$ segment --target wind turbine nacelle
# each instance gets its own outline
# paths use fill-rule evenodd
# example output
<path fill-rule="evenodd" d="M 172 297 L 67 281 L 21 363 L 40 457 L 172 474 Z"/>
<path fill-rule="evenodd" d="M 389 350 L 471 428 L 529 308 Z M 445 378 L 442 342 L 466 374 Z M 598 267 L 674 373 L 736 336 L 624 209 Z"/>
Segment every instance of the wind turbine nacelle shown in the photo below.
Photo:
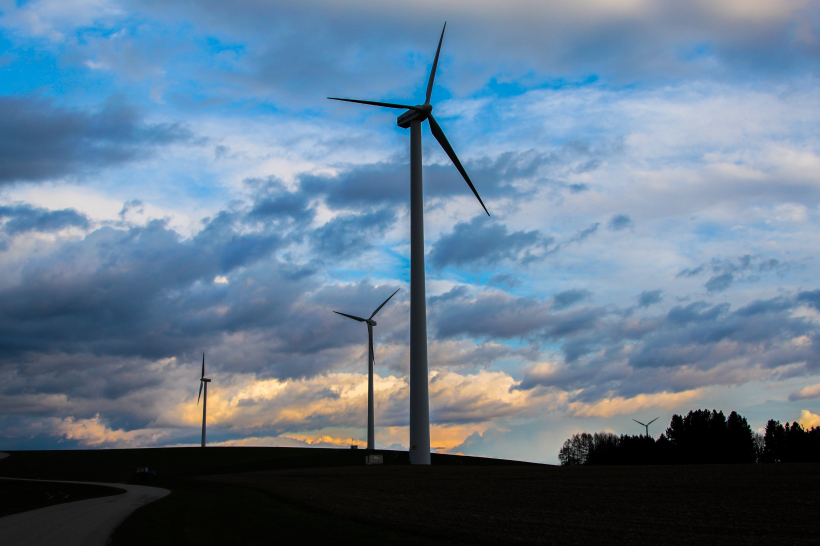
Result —
<path fill-rule="evenodd" d="M 425 112 L 421 112 L 417 110 L 408 110 L 397 118 L 397 125 L 405 129 L 410 128 L 412 121 L 423 121 L 427 118 L 427 114 Z"/>

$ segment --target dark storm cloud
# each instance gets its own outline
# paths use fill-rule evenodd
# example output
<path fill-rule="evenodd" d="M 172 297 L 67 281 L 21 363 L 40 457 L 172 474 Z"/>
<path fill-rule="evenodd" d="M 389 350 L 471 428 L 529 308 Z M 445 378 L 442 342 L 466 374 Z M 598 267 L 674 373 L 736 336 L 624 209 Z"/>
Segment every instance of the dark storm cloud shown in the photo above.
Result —
<path fill-rule="evenodd" d="M 531 149 L 523 151 L 511 151 L 503 152 L 494 157 L 478 157 L 466 162 L 465 167 L 482 199 L 520 199 L 546 191 L 551 197 L 560 198 L 562 192 L 578 193 L 588 189 L 585 185 L 569 184 L 562 181 L 565 177 L 595 170 L 605 158 L 622 152 L 623 144 L 619 139 L 595 145 L 579 140 L 572 140 L 545 151 Z M 430 165 L 425 173 L 425 191 L 429 186 L 433 197 L 469 195 L 467 186 L 450 163 Z"/>
<path fill-rule="evenodd" d="M 820 311 L 820 290 L 815 290 L 811 291 L 802 291 L 798 293 L 797 300 L 813 308 L 818 311 Z"/>
<path fill-rule="evenodd" d="M 409 205 L 409 164 L 405 158 L 396 158 L 391 161 L 353 166 L 333 175 L 304 174 L 299 177 L 301 193 L 314 199 L 322 195 L 327 205 L 335 209 L 346 209 L 351 207 L 404 206 Z M 482 157 L 466 162 L 465 167 L 484 201 L 496 198 L 514 199 L 530 195 L 535 191 L 520 188 L 517 183 L 522 181 L 529 182 L 543 179 L 545 169 L 563 170 L 577 160 L 576 153 L 568 154 L 564 151 L 565 145 L 558 151 L 543 153 L 532 150 L 524 152 L 503 152 L 494 157 Z M 478 202 L 471 198 L 471 191 L 450 161 L 442 164 L 425 165 L 425 197 L 429 202 L 458 197 L 467 197 L 478 213 L 481 209 Z"/>
<path fill-rule="evenodd" d="M 342 350 L 358 344 L 357 338 L 328 311 L 332 296 L 319 301 L 305 295 L 317 289 L 316 273 L 322 269 L 321 260 L 351 260 L 372 246 L 395 221 L 407 189 L 403 183 L 394 184 L 400 193 L 384 182 L 385 175 L 399 163 L 355 167 L 332 177 L 303 176 L 291 187 L 272 177 L 245 181 L 252 198 L 248 208 L 234 207 L 205 220 L 201 232 L 185 240 L 159 220 L 137 228 L 123 223 L 90 231 L 81 241 L 59 243 L 51 252 L 23 261 L 20 282 L 3 287 L 0 296 L 4 304 L 0 312 L 0 365 L 23 370 L 23 360 L 60 353 L 69 358 L 136 358 L 150 361 L 161 358 L 190 359 L 192 353 L 206 348 L 217 363 L 230 361 L 234 371 L 256 372 L 262 377 L 308 377 L 337 367 Z M 26 230 L 54 230 L 69 226 L 91 229 L 88 219 L 73 211 L 49 211 L 23 205 L 3 208 L 6 229 L 16 235 Z M 501 173 L 510 179 L 533 174 L 540 160 L 507 153 L 502 159 L 487 160 L 483 172 Z M 405 312 L 401 292 L 380 315 L 379 334 L 385 342 L 406 344 L 406 329 L 386 327 L 394 313 Z M 490 343 L 479 349 L 446 356 L 448 363 L 485 362 L 519 353 Z M 507 232 L 503 225 L 494 231 L 518 241 L 525 256 L 528 240 L 546 240 L 533 232 Z M 293 244 L 307 243 L 319 260 L 300 262 L 289 253 Z M 324 203 L 336 215 L 323 225 L 315 226 L 317 203 Z M 446 174 L 458 183 L 453 191 L 472 199 L 456 171 L 448 164 Z M 124 220 L 144 207 L 138 200 L 126 202 L 119 215 Z M 541 303 L 528 312 L 521 303 L 518 314 L 547 312 Z M 441 187 L 430 192 L 434 197 L 450 195 L 451 191 Z M 502 251 L 498 246 L 489 249 L 489 257 L 496 260 Z M 397 370 L 401 363 L 389 361 L 383 364 Z M 496 279 L 510 285 L 514 277 Z M 382 302 L 383 293 L 372 295 Z"/>
<path fill-rule="evenodd" d="M 362 165 L 346 166 L 334 174 L 303 173 L 297 177 L 298 184 L 290 188 L 274 177 L 245 180 L 246 187 L 254 194 L 254 203 L 248 219 L 260 222 L 286 222 L 290 228 L 314 221 L 316 204 L 321 202 L 332 211 L 343 213 L 336 219 L 339 230 L 356 228 L 356 223 L 382 234 L 409 204 L 409 165 L 404 158 L 395 158 L 390 161 Z M 482 198 L 492 208 L 494 199 L 511 200 L 546 192 L 558 200 L 571 188 L 559 179 L 592 157 L 611 153 L 618 147 L 612 144 L 596 147 L 571 141 L 550 152 L 504 152 L 492 157 L 485 156 L 466 162 L 466 167 Z M 466 264 L 474 261 L 508 259 L 518 253 L 517 259 L 530 260 L 541 259 L 568 244 L 583 241 L 597 230 L 599 224 L 594 224 L 553 249 L 545 248 L 552 243 L 552 238 L 534 231 L 508 233 L 506 227 L 483 215 L 480 205 L 453 165 L 448 163 L 425 165 L 425 207 L 437 207 L 454 198 L 465 199 L 465 207 L 472 207 L 478 215 L 470 224 L 459 225 L 458 230 L 439 243 L 440 247 L 466 234 L 477 241 L 478 236 L 471 234 L 469 228 L 478 226 L 489 239 L 489 247 L 475 249 L 475 255 L 466 255 L 451 263 Z M 329 232 L 315 239 L 319 242 L 332 240 L 333 234 Z M 514 246 L 508 250 L 498 247 L 501 240 Z M 354 210 L 365 215 L 357 219 L 350 214 Z M 436 253 L 435 258 L 441 264 L 441 256 Z M 353 247 L 366 248 L 357 242 Z"/>
<path fill-rule="evenodd" d="M 429 263 L 434 267 L 441 268 L 449 266 L 461 267 L 475 265 L 494 265 L 504 260 L 513 260 L 525 264 L 534 260 L 538 255 L 543 255 L 546 248 L 554 240 L 550 237 L 545 237 L 537 231 L 519 231 L 510 233 L 506 226 L 483 216 L 477 216 L 468 223 L 464 222 L 458 223 L 450 234 L 445 234 L 434 243 L 428 256 Z"/>
<path fill-rule="evenodd" d="M 409 201 L 409 164 L 397 163 L 380 163 L 353 167 L 335 176 L 325 175 L 301 175 L 300 180 L 301 191 L 312 196 L 324 195 L 328 205 L 334 208 L 345 208 L 353 206 L 369 206 L 390 204 L 394 205 Z"/>
<path fill-rule="evenodd" d="M 515 297 L 505 293 L 483 293 L 473 296 L 463 287 L 459 286 L 442 295 L 429 298 L 431 324 L 435 327 L 437 339 L 458 338 L 465 337 L 483 339 L 516 339 L 541 342 L 545 341 L 560 342 L 595 328 L 599 321 L 610 313 L 606 309 L 594 307 L 583 307 L 560 311 L 554 306 L 531 298 Z M 568 300 L 578 295 L 568 294 Z"/>
<path fill-rule="evenodd" d="M 51 211 L 46 209 L 34 207 L 27 204 L 22 204 L 11 206 L 0 206 L 0 222 L 2 222 L 2 231 L 9 235 L 14 235 L 31 231 L 48 233 L 59 231 L 68 227 L 75 227 L 83 229 L 87 229 L 91 223 L 87 217 L 73 209 L 66 209 Z"/>
<path fill-rule="evenodd" d="M 598 223 L 594 223 L 587 228 L 578 232 L 578 233 L 569 239 L 564 245 L 571 243 L 578 242 L 583 242 L 591 236 L 596 233 L 600 224 Z"/>
<path fill-rule="evenodd" d="M 726 272 L 712 277 L 704 285 L 708 292 L 719 292 L 724 291 L 729 288 L 734 280 L 734 274 Z"/>
<path fill-rule="evenodd" d="M 214 72 L 212 78 L 255 93 L 274 93 L 279 101 L 317 104 L 329 95 L 368 99 L 419 102 L 443 20 L 449 20 L 438 84 L 465 93 L 484 86 L 500 73 L 510 79 L 542 80 L 555 75 L 569 81 L 585 80 L 591 73 L 606 80 L 621 82 L 664 82 L 678 77 L 752 78 L 816 68 L 818 55 L 811 22 L 817 20 L 817 8 L 811 4 L 801 7 L 787 3 L 724 9 L 713 3 L 656 2 L 651 10 L 640 4 L 610 4 L 509 2 L 502 4 L 484 3 L 466 10 L 460 3 L 431 4 L 420 11 L 414 3 L 349 2 L 342 4 L 319 0 L 296 3 L 243 0 L 228 4 L 214 0 L 200 0 L 181 4 L 142 0 L 139 9 L 162 20 L 187 21 L 203 36 L 229 43 L 237 53 L 235 70 Z M 330 105 L 340 111 L 345 105 Z"/>
<path fill-rule="evenodd" d="M 591 400 L 615 394 L 629 396 L 644 393 L 667 391 L 673 392 L 717 384 L 731 385 L 748 380 L 750 369 L 760 368 L 762 374 L 770 373 L 782 366 L 790 366 L 788 374 L 807 374 L 820 367 L 820 345 L 817 341 L 818 330 L 811 320 L 793 315 L 794 308 L 807 303 L 798 296 L 755 301 L 733 311 L 728 304 L 713 305 L 706 302 L 697 302 L 672 308 L 667 314 L 636 320 L 632 318 L 625 321 L 616 312 L 598 319 L 595 327 L 571 333 L 564 342 L 565 364 L 545 374 L 536 370 L 526 375 L 519 388 L 529 389 L 539 386 L 555 386 L 568 390 L 586 389 L 580 400 Z M 808 340 L 797 344 L 791 341 L 797 338 Z"/>
<path fill-rule="evenodd" d="M 518 278 L 511 274 L 504 274 L 500 273 L 492 276 L 487 282 L 488 286 L 492 286 L 514 288 L 521 285 L 522 283 Z"/>
<path fill-rule="evenodd" d="M 660 290 L 653 290 L 651 291 L 645 291 L 641 293 L 638 297 L 638 303 L 641 308 L 647 307 L 661 302 L 663 298 L 662 291 Z"/>
<path fill-rule="evenodd" d="M 623 214 L 619 214 L 612 217 L 608 223 L 608 229 L 615 231 L 620 231 L 632 227 L 633 225 L 632 221 L 628 215 Z"/>
<path fill-rule="evenodd" d="M 690 278 L 711 273 L 712 275 L 704 285 L 708 292 L 723 292 L 737 282 L 754 282 L 758 280 L 761 274 L 786 270 L 790 264 L 783 263 L 776 259 L 747 254 L 734 259 L 727 259 L 713 258 L 710 262 L 701 264 L 697 267 L 684 269 L 677 274 L 677 278 Z"/>
<path fill-rule="evenodd" d="M 370 213 L 360 214 L 348 214 L 338 216 L 314 231 L 312 238 L 313 246 L 317 253 L 322 257 L 342 259 L 357 255 L 364 251 L 374 248 L 376 243 L 384 233 L 396 220 L 396 216 L 390 209 L 382 209 Z"/>
<path fill-rule="evenodd" d="M 42 98 L 0 96 L 0 184 L 22 181 L 38 181 L 80 174 L 94 169 L 121 164 L 149 156 L 157 146 L 191 139 L 191 133 L 180 124 L 146 124 L 136 110 L 120 101 L 110 101 L 97 113 L 63 109 Z"/>
<path fill-rule="evenodd" d="M 574 289 L 561 292 L 553 296 L 553 309 L 558 310 L 562 310 L 573 306 L 585 300 L 590 299 L 592 295 L 589 291 L 581 289 Z"/>
<path fill-rule="evenodd" d="M 212 220 L 193 239 L 183 240 L 161 221 L 152 221 L 148 225 L 124 230 L 104 227 L 90 233 L 82 241 L 65 243 L 54 253 L 29 260 L 23 269 L 21 283 L 3 288 L 0 297 L 4 302 L 0 315 L 3 333 L 0 338 L 0 352 L 7 357 L 29 351 L 89 352 L 99 354 L 119 354 L 159 358 L 173 355 L 195 339 L 207 335 L 217 326 L 231 328 L 229 313 L 216 322 L 206 311 L 209 303 L 220 298 L 218 291 L 203 291 L 198 286 L 209 285 L 216 275 L 226 275 L 240 267 L 248 267 L 267 256 L 282 243 L 277 234 L 251 233 L 239 234 L 235 229 L 235 219 L 224 212 Z"/>
<path fill-rule="evenodd" d="M 245 181 L 246 186 L 255 193 L 252 207 L 247 216 L 247 220 L 251 222 L 285 222 L 292 225 L 302 226 L 312 221 L 315 216 L 315 211 L 310 205 L 310 199 L 307 192 L 290 192 L 282 182 L 274 177 L 264 179 L 250 179 Z"/>
<path fill-rule="evenodd" d="M 481 294 L 472 298 L 464 287 L 457 287 L 440 296 L 429 298 L 428 302 L 432 323 L 436 331 L 436 337 L 440 339 L 467 336 L 481 338 L 511 339 L 528 337 L 543 328 L 549 319 L 549 306 L 532 299 L 516 298 L 503 293 Z"/>

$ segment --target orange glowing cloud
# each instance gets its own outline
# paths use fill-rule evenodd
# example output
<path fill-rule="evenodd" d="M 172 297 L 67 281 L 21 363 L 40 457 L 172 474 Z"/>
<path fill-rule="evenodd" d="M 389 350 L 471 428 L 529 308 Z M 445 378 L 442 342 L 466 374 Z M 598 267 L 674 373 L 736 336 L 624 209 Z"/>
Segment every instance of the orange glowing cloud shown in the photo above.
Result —
<path fill-rule="evenodd" d="M 80 445 L 88 447 L 138 447 L 148 445 L 154 445 L 166 438 L 170 437 L 170 431 L 158 429 L 141 429 L 129 431 L 111 429 L 101 422 L 99 414 L 92 418 L 75 420 L 72 416 L 61 420 L 55 427 L 55 433 L 64 437 L 69 440 L 77 441 Z"/>
<path fill-rule="evenodd" d="M 571 414 L 578 417 L 609 417 L 619 414 L 630 414 L 642 409 L 653 408 L 660 408 L 671 409 L 701 397 L 704 389 L 694 389 L 676 393 L 669 393 L 665 392 L 653 394 L 641 394 L 631 398 L 617 397 L 605 399 L 589 404 L 578 402 L 570 403 L 568 407 Z"/>
<path fill-rule="evenodd" d="M 801 426 L 805 429 L 809 429 L 815 427 L 820 427 L 820 415 L 814 414 L 807 410 L 802 410 L 801 415 L 798 421 Z"/>

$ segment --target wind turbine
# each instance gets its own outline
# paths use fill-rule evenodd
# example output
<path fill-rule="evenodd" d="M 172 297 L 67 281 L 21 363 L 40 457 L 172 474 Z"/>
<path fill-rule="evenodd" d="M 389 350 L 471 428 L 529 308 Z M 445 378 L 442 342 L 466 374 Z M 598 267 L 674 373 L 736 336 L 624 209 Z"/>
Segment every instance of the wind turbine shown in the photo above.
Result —
<path fill-rule="evenodd" d="M 383 302 L 367 319 L 335 311 L 333 312 L 338 314 L 360 322 L 367 322 L 369 345 L 368 378 L 368 419 L 367 442 L 367 450 L 375 449 L 374 410 L 374 395 L 373 378 L 375 362 L 375 357 L 373 339 L 373 327 L 377 325 L 373 318 L 381 309 L 400 289 L 397 289 L 394 293 Z"/>
<path fill-rule="evenodd" d="M 647 438 L 649 436 L 648 431 L 648 426 L 658 419 L 660 417 L 657 417 L 651 421 L 648 422 L 650 423 L 643 423 L 634 419 L 632 420 L 635 421 L 637 423 L 646 427 L 646 434 Z"/>
<path fill-rule="evenodd" d="M 205 377 L 205 356 L 203 352 L 202 367 L 199 395 L 197 405 L 199 401 L 201 397 L 203 402 L 202 432 L 201 447 L 205 449 L 206 443 L 206 418 L 207 396 L 207 384 L 212 380 Z M 204 386 L 204 399 L 202 397 L 203 391 Z"/>
<path fill-rule="evenodd" d="M 428 81 L 425 102 L 419 106 L 329 97 L 329 99 L 397 109 L 408 110 L 397 118 L 397 126 L 410 129 L 410 194 L 411 244 L 411 295 L 410 360 L 410 463 L 430 465 L 429 395 L 428 384 L 426 302 L 424 254 L 423 199 L 421 123 L 427 119 L 431 132 L 462 176 L 488 215 L 487 209 L 458 158 L 432 114 L 433 107 L 430 102 L 444 31 L 447 27 L 445 22 Z"/>

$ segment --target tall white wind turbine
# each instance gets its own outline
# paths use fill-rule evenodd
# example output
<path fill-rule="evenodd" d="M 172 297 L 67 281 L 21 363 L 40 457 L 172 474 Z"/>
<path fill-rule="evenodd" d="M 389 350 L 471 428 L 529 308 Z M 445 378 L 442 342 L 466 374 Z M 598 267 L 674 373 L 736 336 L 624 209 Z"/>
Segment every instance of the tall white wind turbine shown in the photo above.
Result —
<path fill-rule="evenodd" d="M 374 391 L 373 380 L 375 361 L 375 356 L 373 338 L 373 329 L 377 324 L 373 318 L 381 309 L 399 290 L 399 288 L 385 300 L 367 319 L 335 311 L 333 312 L 338 314 L 360 322 L 367 323 L 369 342 L 368 381 L 368 418 L 367 441 L 367 450 L 375 449 L 374 399 Z"/>
<path fill-rule="evenodd" d="M 410 206 L 411 228 L 411 296 L 410 360 L 410 464 L 430 465 L 429 395 L 428 382 L 426 303 L 424 252 L 423 201 L 421 123 L 427 119 L 431 132 L 462 176 L 489 216 L 487 210 L 465 170 L 432 114 L 433 107 L 430 102 L 444 31 L 445 23 L 429 77 L 424 104 L 412 106 L 408 105 L 329 97 L 329 99 L 406 110 L 397 120 L 398 126 L 410 129 Z"/>
<path fill-rule="evenodd" d="M 201 440 L 201 447 L 205 449 L 206 443 L 206 419 L 207 397 L 207 384 L 212 380 L 205 377 L 205 356 L 203 352 L 202 367 L 199 395 L 197 404 L 199 403 L 200 397 L 203 401 L 202 433 Z M 204 388 L 204 398 L 202 397 L 203 393 L 203 386 Z"/>

